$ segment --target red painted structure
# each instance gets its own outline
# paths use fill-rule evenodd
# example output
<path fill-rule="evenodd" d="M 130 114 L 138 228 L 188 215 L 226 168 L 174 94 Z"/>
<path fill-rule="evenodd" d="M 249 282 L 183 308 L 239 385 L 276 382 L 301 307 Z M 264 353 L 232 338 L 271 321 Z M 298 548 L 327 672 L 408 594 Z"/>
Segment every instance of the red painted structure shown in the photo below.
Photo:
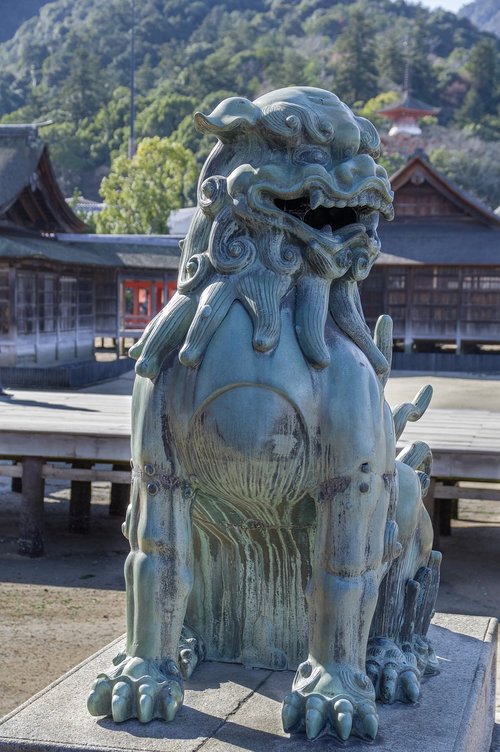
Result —
<path fill-rule="evenodd" d="M 171 298 L 176 290 L 176 283 L 150 280 L 127 279 L 122 281 L 122 329 L 131 331 L 144 328 L 147 324 Z"/>

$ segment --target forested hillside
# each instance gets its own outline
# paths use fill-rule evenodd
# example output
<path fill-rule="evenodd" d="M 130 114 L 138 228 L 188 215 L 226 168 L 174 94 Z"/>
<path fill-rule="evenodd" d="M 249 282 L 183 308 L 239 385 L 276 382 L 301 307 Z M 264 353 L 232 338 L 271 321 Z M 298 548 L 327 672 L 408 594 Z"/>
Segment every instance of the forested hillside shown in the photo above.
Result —
<path fill-rule="evenodd" d="M 496 0 L 474 0 L 474 2 L 469 3 L 460 10 L 460 15 L 465 17 L 474 23 L 480 29 L 494 33 L 498 37 L 500 37 L 500 3 Z"/>
<path fill-rule="evenodd" d="M 401 93 L 407 68 L 413 95 L 440 108 L 439 125 L 492 141 L 500 139 L 500 80 L 499 61 L 500 40 L 477 29 L 468 19 L 440 10 L 432 12 L 403 0 L 356 0 L 136 0 L 137 137 L 174 135 L 175 139 L 193 151 L 199 163 L 206 154 L 211 142 L 196 135 L 191 123 L 194 109 L 210 109 L 221 97 L 239 94 L 253 98 L 266 90 L 290 84 L 317 85 L 334 91 L 360 111 L 370 110 L 370 99 L 381 93 Z M 23 24 L 14 38 L 0 45 L 0 116 L 4 122 L 53 121 L 43 132 L 49 143 L 65 192 L 78 188 L 88 197 L 96 197 L 100 181 L 107 172 L 112 158 L 126 150 L 129 122 L 129 99 L 131 2 L 123 0 L 55 0 L 43 6 L 38 16 Z"/>

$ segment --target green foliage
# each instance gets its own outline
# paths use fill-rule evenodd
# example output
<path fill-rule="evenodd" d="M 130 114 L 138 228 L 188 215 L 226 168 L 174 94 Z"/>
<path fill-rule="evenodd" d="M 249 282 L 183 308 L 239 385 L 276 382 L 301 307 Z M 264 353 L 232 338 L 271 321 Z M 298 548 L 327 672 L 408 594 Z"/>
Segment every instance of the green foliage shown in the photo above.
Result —
<path fill-rule="evenodd" d="M 77 217 L 79 217 L 87 226 L 86 232 L 91 233 L 96 233 L 96 213 L 92 211 L 85 211 L 82 207 L 81 203 L 84 198 L 78 188 L 76 188 L 71 197 L 67 202 L 70 207 Z"/>
<path fill-rule="evenodd" d="M 351 103 L 368 100 L 376 89 L 377 75 L 375 59 L 374 29 L 362 9 L 354 9 L 349 15 L 344 29 L 337 39 L 336 50 L 339 57 L 336 61 L 334 69 L 334 77 L 336 93 L 343 99 Z"/>
<path fill-rule="evenodd" d="M 102 181 L 101 193 L 106 205 L 105 209 L 97 216 L 96 223 L 97 231 L 105 233 L 158 234 L 168 233 L 168 219 L 171 211 L 183 206 L 196 179 L 196 167 L 194 158 L 191 152 L 178 143 L 167 138 L 152 137 L 144 139 L 139 145 L 135 156 L 130 160 L 124 155 L 118 156 L 113 162 L 109 175 Z"/>
<path fill-rule="evenodd" d="M 158 93 L 139 113 L 136 122 L 136 132 L 139 137 L 151 137 L 157 135 L 162 137 L 169 136 L 178 127 L 185 117 L 191 116 L 196 107 L 196 101 L 193 97 L 189 97 L 184 95 L 171 93 L 165 94 Z"/>
<path fill-rule="evenodd" d="M 500 205 L 500 142 L 485 152 L 480 142 L 473 145 L 468 145 L 468 149 L 457 149 L 441 147 L 430 152 L 430 157 L 432 164 L 449 178 L 487 204 L 494 208 Z"/>
<path fill-rule="evenodd" d="M 470 123 L 480 123 L 487 116 L 497 116 L 500 103 L 500 64 L 497 45 L 493 40 L 485 39 L 477 43 L 472 49 L 465 68 L 470 78 L 470 88 L 461 107 L 457 110 L 456 119 L 461 126 Z"/>
<path fill-rule="evenodd" d="M 406 158 L 402 155 L 398 153 L 382 153 L 382 154 L 378 161 L 386 170 L 389 176 L 393 175 L 396 171 L 400 169 L 406 162 Z"/>
<path fill-rule="evenodd" d="M 388 120 L 382 116 L 377 114 L 381 110 L 399 101 L 401 95 L 394 91 L 386 91 L 388 92 L 383 92 L 365 102 L 363 106 L 357 110 L 357 114 L 368 119 L 377 127 L 381 127 L 387 124 Z"/>
<path fill-rule="evenodd" d="M 269 90 L 292 84 L 320 86 L 336 92 L 367 117 L 389 102 L 381 91 L 397 98 L 409 77 L 412 95 L 441 109 L 439 123 L 457 122 L 466 133 L 475 133 L 490 141 L 499 139 L 499 42 L 475 28 L 468 20 L 442 10 L 432 12 L 407 0 L 180 0 L 142 0 L 136 3 L 136 138 L 168 137 L 192 151 L 200 168 L 214 141 L 195 132 L 191 116 L 195 110 L 210 111 L 224 96 L 241 95 L 253 98 Z M 16 36 L 0 45 L 0 122 L 54 121 L 45 132 L 64 192 L 71 194 L 76 184 L 88 198 L 97 198 L 99 183 L 116 157 L 126 154 L 130 123 L 129 88 L 131 0 L 53 0 L 49 2 L 23 1 L 41 12 L 20 27 Z M 10 20 L 17 13 L 15 4 L 8 3 Z M 22 8 L 16 15 L 23 20 Z"/>

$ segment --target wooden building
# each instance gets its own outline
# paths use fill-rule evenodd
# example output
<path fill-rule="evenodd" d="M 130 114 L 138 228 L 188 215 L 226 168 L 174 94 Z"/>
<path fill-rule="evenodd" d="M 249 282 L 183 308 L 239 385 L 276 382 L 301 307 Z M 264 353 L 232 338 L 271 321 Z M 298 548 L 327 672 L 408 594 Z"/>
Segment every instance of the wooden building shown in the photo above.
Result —
<path fill-rule="evenodd" d="M 43 386 L 72 385 L 108 377 L 114 373 L 112 365 L 94 364 L 95 338 L 113 337 L 118 350 L 126 337 L 137 338 L 148 320 L 159 310 L 175 288 L 179 255 L 178 236 L 101 236 L 85 234 L 86 227 L 64 200 L 53 173 L 47 148 L 40 139 L 35 125 L 0 126 L 0 363 L 4 384 Z"/>
<path fill-rule="evenodd" d="M 443 176 L 424 157 L 416 156 L 391 177 L 396 217 L 391 223 L 382 221 L 379 230 L 383 251 L 369 277 L 362 283 L 361 294 L 368 323 L 373 326 L 379 314 L 388 313 L 394 320 L 394 342 L 407 352 L 440 348 L 460 353 L 500 344 L 500 217 Z"/>

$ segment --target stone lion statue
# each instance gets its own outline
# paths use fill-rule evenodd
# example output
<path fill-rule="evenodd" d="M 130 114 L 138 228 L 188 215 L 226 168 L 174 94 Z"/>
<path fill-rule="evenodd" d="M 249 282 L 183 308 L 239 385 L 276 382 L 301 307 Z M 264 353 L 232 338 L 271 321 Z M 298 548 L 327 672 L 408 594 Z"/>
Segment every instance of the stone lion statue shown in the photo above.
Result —
<path fill-rule="evenodd" d="M 379 727 L 375 700 L 416 702 L 422 673 L 437 672 L 437 659 L 426 636 L 437 592 L 440 555 L 432 550 L 432 526 L 421 499 L 429 484 L 431 453 L 423 441 L 410 446 L 396 459 L 396 440 L 408 420 L 418 420 L 430 401 L 430 386 L 392 413 L 384 398 L 392 348 L 391 320 L 381 316 L 373 339 L 362 314 L 358 285 L 368 274 L 381 248 L 377 233 L 379 215 L 392 219 L 392 193 L 385 169 L 375 163 L 380 144 L 376 129 L 330 93 L 317 88 L 291 87 L 269 93 L 252 102 L 240 97 L 226 99 L 208 116 L 195 114 L 196 128 L 218 138 L 199 180 L 198 207 L 182 248 L 177 292 L 130 351 L 137 360 L 133 407 L 131 500 L 123 530 L 132 548 L 125 564 L 128 636 L 126 650 L 94 683 L 87 704 L 92 715 L 111 715 L 115 721 L 173 719 L 183 702 L 183 680 L 203 658 L 274 669 L 296 669 L 295 680 L 282 706 L 285 732 L 305 732 L 311 740 L 326 732 L 346 741 L 351 734 L 373 740 Z"/>

